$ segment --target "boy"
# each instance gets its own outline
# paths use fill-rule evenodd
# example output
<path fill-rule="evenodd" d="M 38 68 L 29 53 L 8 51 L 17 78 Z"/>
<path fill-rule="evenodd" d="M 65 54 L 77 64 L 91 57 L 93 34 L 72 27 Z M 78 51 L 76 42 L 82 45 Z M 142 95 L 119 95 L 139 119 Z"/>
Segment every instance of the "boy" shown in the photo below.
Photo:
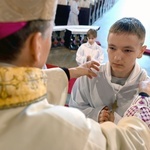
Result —
<path fill-rule="evenodd" d="M 148 78 L 146 72 L 142 69 L 140 67 L 136 62 L 136 58 L 141 58 L 147 46 L 143 46 L 145 37 L 145 29 L 141 22 L 135 18 L 122 18 L 116 22 L 112 25 L 109 31 L 108 38 L 108 54 L 109 62 L 104 65 L 100 65 L 100 72 L 97 73 L 98 77 L 92 80 L 89 80 L 85 77 L 78 79 L 74 85 L 71 95 L 69 106 L 77 108 L 81 110 L 86 116 L 91 118 L 100 123 L 107 121 L 113 121 L 112 113 L 115 112 L 115 122 L 117 123 L 118 121 L 123 115 L 126 110 L 130 105 L 134 97 L 137 93 L 137 90 L 139 82 Z"/>
<path fill-rule="evenodd" d="M 76 55 L 76 61 L 78 65 L 80 65 L 88 61 L 93 60 L 94 60 L 100 63 L 100 64 L 102 63 L 104 58 L 104 54 L 102 49 L 101 46 L 99 46 L 96 42 L 97 35 L 97 31 L 93 29 L 89 29 L 87 33 L 87 39 L 88 39 L 87 43 L 82 44 L 78 49 Z"/>

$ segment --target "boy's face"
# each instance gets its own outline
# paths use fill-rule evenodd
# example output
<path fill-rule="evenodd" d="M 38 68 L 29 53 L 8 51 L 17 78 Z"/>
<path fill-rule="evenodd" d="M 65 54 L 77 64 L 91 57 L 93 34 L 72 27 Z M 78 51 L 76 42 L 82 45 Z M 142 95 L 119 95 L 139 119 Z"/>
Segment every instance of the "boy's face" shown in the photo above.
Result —
<path fill-rule="evenodd" d="M 89 35 L 91 36 L 87 37 L 88 41 L 91 45 L 96 41 L 96 39 L 93 35 Z"/>
<path fill-rule="evenodd" d="M 112 75 L 116 77 L 123 78 L 128 77 L 130 74 L 135 64 L 136 58 L 140 58 L 144 52 L 144 51 L 146 48 L 146 46 L 142 46 L 142 40 L 139 40 L 137 36 L 132 34 L 128 34 L 122 33 L 118 34 L 114 33 L 110 33 L 108 36 L 108 54 L 110 65 L 111 65 Z"/>

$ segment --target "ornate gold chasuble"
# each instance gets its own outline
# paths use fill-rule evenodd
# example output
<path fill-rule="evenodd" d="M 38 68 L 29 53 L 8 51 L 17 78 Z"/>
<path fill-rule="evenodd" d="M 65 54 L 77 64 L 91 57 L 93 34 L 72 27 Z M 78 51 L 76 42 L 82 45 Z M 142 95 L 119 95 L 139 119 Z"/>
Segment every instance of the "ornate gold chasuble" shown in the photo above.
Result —
<path fill-rule="evenodd" d="M 46 75 L 43 73 L 41 69 L 35 68 L 14 67 L 13 67 L 0 67 L 0 109 L 4 109 L 9 108 L 22 106 L 42 100 L 45 96 L 46 98 Z"/>

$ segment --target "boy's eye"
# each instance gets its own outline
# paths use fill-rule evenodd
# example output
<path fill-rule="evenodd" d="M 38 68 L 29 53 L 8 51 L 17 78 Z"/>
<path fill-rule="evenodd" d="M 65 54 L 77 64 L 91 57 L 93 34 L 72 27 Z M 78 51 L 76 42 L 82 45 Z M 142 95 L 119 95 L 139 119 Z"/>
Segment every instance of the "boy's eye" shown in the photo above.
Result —
<path fill-rule="evenodd" d="M 109 49 L 113 50 L 117 49 L 115 47 L 111 47 L 110 45 Z"/>
<path fill-rule="evenodd" d="M 123 51 L 129 53 L 133 51 L 128 49 L 127 49 Z"/>

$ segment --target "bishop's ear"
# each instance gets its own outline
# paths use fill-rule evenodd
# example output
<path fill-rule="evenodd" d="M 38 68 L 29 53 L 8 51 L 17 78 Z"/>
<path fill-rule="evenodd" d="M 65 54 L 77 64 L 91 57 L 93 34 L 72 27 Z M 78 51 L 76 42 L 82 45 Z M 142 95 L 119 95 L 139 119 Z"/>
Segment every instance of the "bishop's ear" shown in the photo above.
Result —
<path fill-rule="evenodd" d="M 41 61 L 40 60 L 41 53 L 42 47 L 42 34 L 39 32 L 35 33 L 33 33 L 32 36 L 31 45 L 30 43 L 31 48 L 30 51 L 31 49 L 31 54 L 35 62 Z"/>
<path fill-rule="evenodd" d="M 139 54 L 137 58 L 141 58 L 147 47 L 145 44 L 144 46 L 142 46 Z"/>

